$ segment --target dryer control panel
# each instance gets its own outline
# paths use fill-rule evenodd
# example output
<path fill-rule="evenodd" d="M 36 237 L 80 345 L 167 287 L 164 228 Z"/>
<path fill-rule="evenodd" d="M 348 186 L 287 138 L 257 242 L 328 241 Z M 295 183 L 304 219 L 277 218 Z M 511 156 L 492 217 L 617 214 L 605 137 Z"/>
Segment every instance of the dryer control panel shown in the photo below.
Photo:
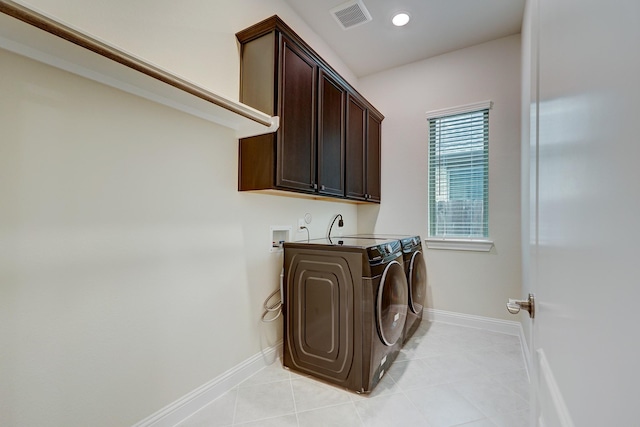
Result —
<path fill-rule="evenodd" d="M 421 241 L 420 236 L 410 236 L 412 237 L 408 237 L 401 239 L 401 244 L 404 252 L 407 253 L 411 253 L 415 251 L 416 249 L 421 248 Z"/>
<path fill-rule="evenodd" d="M 392 259 L 398 257 L 402 252 L 400 241 L 392 241 L 390 242 L 374 246 L 367 248 L 368 257 L 370 265 L 376 265 L 387 262 Z"/>

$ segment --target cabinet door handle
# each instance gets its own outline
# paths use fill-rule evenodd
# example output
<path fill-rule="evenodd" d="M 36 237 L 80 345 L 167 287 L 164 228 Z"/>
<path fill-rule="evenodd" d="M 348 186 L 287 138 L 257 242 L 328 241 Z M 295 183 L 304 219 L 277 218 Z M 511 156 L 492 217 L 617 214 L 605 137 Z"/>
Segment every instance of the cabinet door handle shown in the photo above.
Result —
<path fill-rule="evenodd" d="M 315 184 L 312 184 L 312 186 L 314 190 L 317 190 L 318 187 L 317 184 L 313 183 Z"/>

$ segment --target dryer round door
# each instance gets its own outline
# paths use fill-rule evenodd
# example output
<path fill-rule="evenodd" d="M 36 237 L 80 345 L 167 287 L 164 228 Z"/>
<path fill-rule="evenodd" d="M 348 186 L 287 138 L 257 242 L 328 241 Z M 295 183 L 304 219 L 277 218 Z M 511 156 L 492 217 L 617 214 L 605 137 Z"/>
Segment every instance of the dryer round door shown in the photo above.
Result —
<path fill-rule="evenodd" d="M 377 302 L 376 311 L 377 327 L 381 340 L 388 346 L 392 346 L 401 338 L 406 320 L 407 312 L 407 307 L 408 289 L 405 272 L 402 266 L 397 261 L 393 261 L 388 264 L 383 273 L 380 281 L 377 293 Z"/>
<path fill-rule="evenodd" d="M 426 278 L 426 266 L 423 255 L 420 251 L 415 251 L 411 258 L 409 273 L 409 307 L 412 312 L 419 315 L 423 310 L 425 300 L 427 279 Z"/>

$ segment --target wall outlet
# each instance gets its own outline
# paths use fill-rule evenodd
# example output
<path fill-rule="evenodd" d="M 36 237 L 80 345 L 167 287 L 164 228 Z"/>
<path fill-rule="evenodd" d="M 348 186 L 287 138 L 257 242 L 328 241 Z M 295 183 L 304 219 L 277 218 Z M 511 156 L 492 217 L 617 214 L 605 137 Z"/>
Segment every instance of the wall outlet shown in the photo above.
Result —
<path fill-rule="evenodd" d="M 303 218 L 299 218 L 298 221 L 298 231 L 302 230 L 304 226 L 305 228 L 306 226 L 305 219 Z"/>

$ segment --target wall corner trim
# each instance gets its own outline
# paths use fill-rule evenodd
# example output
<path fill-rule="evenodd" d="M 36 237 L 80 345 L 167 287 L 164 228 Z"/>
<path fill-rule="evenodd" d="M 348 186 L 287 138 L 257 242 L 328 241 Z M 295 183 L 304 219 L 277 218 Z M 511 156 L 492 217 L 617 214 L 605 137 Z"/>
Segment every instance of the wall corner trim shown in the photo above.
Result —
<path fill-rule="evenodd" d="M 190 392 L 181 398 L 159 410 L 155 413 L 133 425 L 132 427 L 173 427 L 195 413 L 263 368 L 273 363 L 277 363 L 278 353 L 282 346 L 282 340 L 273 346 L 258 353 L 215 378 Z"/>

